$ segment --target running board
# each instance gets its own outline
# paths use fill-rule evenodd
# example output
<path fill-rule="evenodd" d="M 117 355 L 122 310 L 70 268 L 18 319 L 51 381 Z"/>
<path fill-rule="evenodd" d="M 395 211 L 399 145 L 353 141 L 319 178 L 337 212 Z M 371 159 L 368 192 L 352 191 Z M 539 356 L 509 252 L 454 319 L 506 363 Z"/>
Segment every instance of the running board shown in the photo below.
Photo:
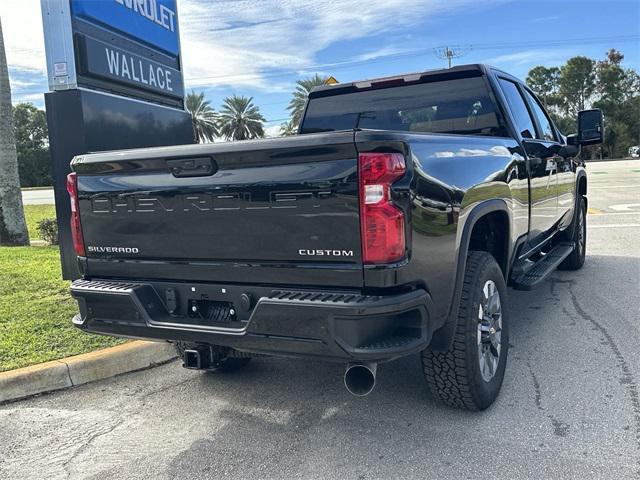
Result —
<path fill-rule="evenodd" d="M 519 290 L 532 290 L 541 284 L 549 275 L 553 273 L 562 262 L 571 254 L 574 249 L 574 244 L 570 242 L 565 242 L 557 245 L 550 251 L 518 277 L 514 280 L 513 285 L 514 289 Z"/>

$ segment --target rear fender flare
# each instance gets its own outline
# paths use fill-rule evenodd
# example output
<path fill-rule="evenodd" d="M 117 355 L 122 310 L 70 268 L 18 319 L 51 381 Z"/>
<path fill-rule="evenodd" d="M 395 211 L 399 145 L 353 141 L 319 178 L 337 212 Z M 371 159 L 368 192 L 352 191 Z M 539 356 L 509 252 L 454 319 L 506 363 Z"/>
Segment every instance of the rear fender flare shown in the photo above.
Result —
<path fill-rule="evenodd" d="M 503 212 L 507 215 L 510 231 L 507 240 L 508 250 L 506 258 L 508 263 L 512 257 L 513 243 L 510 238 L 511 226 L 511 213 L 505 201 L 501 199 L 492 199 L 480 203 L 474 207 L 467 215 L 458 244 L 458 249 L 454 290 L 448 314 L 446 319 L 444 325 L 434 332 L 429 348 L 436 351 L 444 351 L 449 349 L 453 341 L 457 319 L 457 313 L 460 300 L 471 236 L 474 226 L 481 218 L 490 213 L 498 211 Z M 511 266 L 509 263 L 506 267 L 507 276 Z"/>
<path fill-rule="evenodd" d="M 576 191 L 575 199 L 576 207 L 579 205 L 580 197 L 584 196 L 586 202 L 587 201 L 588 181 L 586 173 L 584 169 L 578 171 L 576 176 L 575 193 Z M 585 191 L 583 196 L 579 191 L 582 178 L 584 178 L 585 186 Z"/>
<path fill-rule="evenodd" d="M 581 200 L 584 199 L 585 203 L 585 207 L 588 208 L 587 190 L 588 186 L 586 173 L 583 169 L 578 171 L 575 182 L 575 190 L 574 206 L 571 223 L 562 231 L 565 232 L 569 232 L 572 236 L 575 225 L 575 220 L 577 216 L 577 212 L 581 205 Z M 580 185 L 584 178 L 585 186 L 584 193 L 580 193 Z"/>

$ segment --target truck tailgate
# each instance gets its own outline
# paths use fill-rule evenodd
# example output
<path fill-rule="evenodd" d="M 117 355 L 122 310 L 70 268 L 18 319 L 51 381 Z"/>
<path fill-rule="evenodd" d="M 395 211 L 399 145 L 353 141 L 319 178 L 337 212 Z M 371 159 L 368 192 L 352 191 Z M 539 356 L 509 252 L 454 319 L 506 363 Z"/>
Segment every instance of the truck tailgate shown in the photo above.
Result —
<path fill-rule="evenodd" d="M 81 223 L 86 249 L 86 274 L 90 276 L 153 278 L 275 284 L 293 281 L 311 285 L 329 284 L 356 287 L 362 286 L 362 270 L 357 181 L 357 155 L 352 132 L 333 133 L 254 141 L 109 152 L 81 156 L 73 160 L 72 168 L 77 173 Z M 336 284 L 336 269 L 343 273 Z"/>

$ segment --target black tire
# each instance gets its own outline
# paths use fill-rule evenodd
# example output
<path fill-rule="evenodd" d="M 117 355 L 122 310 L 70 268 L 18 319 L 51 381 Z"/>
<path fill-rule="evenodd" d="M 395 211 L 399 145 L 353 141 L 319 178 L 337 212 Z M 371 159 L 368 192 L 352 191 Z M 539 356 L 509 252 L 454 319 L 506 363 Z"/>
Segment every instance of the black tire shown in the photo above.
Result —
<path fill-rule="evenodd" d="M 207 368 L 207 372 L 214 373 L 228 372 L 228 373 L 236 371 L 246 366 L 252 359 L 250 356 L 240 356 L 236 357 L 232 356 L 235 350 L 227 347 L 213 346 L 213 351 L 215 358 L 211 366 Z M 180 342 L 175 342 L 175 348 L 180 358 L 184 358 L 184 350 L 192 348 L 196 345 Z"/>
<path fill-rule="evenodd" d="M 568 240 L 573 242 L 575 247 L 572 253 L 557 267 L 562 270 L 578 270 L 584 265 L 586 256 L 586 242 L 587 238 L 586 221 L 586 202 L 584 197 L 580 197 L 579 206 L 576 210 L 573 221 L 568 230 L 570 232 Z"/>
<path fill-rule="evenodd" d="M 507 292 L 502 271 L 493 256 L 487 252 L 471 251 L 467 258 L 462 292 L 457 314 L 457 321 L 452 347 L 447 351 L 434 351 L 427 349 L 422 352 L 423 371 L 428 385 L 433 395 L 445 404 L 454 407 L 472 410 L 484 410 L 496 400 L 502 385 L 507 359 L 509 343 L 509 327 L 506 308 Z M 493 308 L 487 308 L 484 288 L 498 292 L 498 310 L 500 314 L 500 329 L 497 325 L 496 314 L 484 316 L 487 320 L 480 320 L 480 312 L 492 312 Z M 487 367 L 490 362 L 493 367 L 493 373 L 490 379 L 488 368 L 483 369 L 481 365 Z M 500 332 L 496 349 L 493 343 L 497 337 L 496 332 Z M 478 336 L 481 329 L 480 339 L 479 343 Z M 487 361 L 487 353 L 491 361 Z M 484 307 L 481 311 L 481 302 Z"/>

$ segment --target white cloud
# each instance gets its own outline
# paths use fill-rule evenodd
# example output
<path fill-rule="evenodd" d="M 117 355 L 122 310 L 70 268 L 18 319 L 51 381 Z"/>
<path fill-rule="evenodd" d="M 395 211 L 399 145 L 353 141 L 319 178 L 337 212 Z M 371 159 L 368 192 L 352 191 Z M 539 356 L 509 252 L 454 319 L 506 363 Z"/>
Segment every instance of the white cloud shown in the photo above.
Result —
<path fill-rule="evenodd" d="M 39 84 L 40 83 L 34 80 L 23 80 L 15 78 L 12 78 L 10 84 L 12 89 L 24 89 L 35 86 Z"/>
<path fill-rule="evenodd" d="M 566 50 L 551 49 L 534 49 L 532 50 L 526 50 L 514 53 L 501 55 L 484 60 L 484 63 L 498 66 L 503 65 L 517 66 L 528 65 L 534 63 L 538 64 L 551 65 L 564 62 L 570 53 Z"/>
<path fill-rule="evenodd" d="M 265 128 L 265 137 L 269 138 L 272 137 L 276 137 L 280 136 L 280 124 L 271 126 Z"/>
<path fill-rule="evenodd" d="M 44 50 L 44 40 L 40 4 L 40 0 L 0 0 L 0 15 L 8 65 L 14 69 L 31 71 L 34 75 L 44 73 L 46 69 Z"/>
<path fill-rule="evenodd" d="M 274 82 L 273 73 L 281 74 L 282 70 L 298 72 L 315 63 L 317 54 L 331 44 L 407 28 L 430 18 L 476 5 L 475 0 L 390 0 L 380 1 L 344 0 L 221 0 L 213 2 L 202 0 L 178 0 L 184 71 L 187 87 L 245 86 L 270 90 L 288 88 Z M 0 9 L 9 66 L 12 70 L 42 78 L 45 74 L 44 44 L 39 0 L 0 0 Z M 402 48 L 392 45 L 382 45 L 378 50 L 363 53 L 358 60 L 366 60 L 401 52 Z M 20 80 L 27 81 L 22 74 Z"/>
<path fill-rule="evenodd" d="M 527 63 L 533 60 L 539 59 L 542 51 L 536 50 L 529 50 L 527 51 L 523 51 L 510 54 L 506 54 L 494 57 L 488 60 L 487 59 L 487 63 L 493 64 L 516 63 L 520 64 L 523 63 Z"/>
<path fill-rule="evenodd" d="M 405 47 L 399 46 L 384 46 L 382 48 L 370 51 L 358 55 L 352 60 L 357 61 L 366 61 L 375 60 L 379 58 L 398 55 L 405 55 L 413 53 L 419 51 L 412 48 L 410 49 Z"/>
<path fill-rule="evenodd" d="M 40 106 L 44 104 L 44 92 L 42 93 L 22 94 L 13 98 L 13 104 L 18 103 L 27 102 L 35 104 L 36 106 Z"/>
<path fill-rule="evenodd" d="M 210 3 L 194 0 L 184 0 L 179 4 L 182 26 L 182 46 L 187 84 L 193 85 L 249 85 L 255 87 L 272 87 L 264 70 L 278 69 L 301 70 L 314 63 L 316 54 L 333 43 L 364 37 L 410 26 L 446 12 L 476 4 L 470 0 L 393 0 L 364 2 L 360 0 L 265 0 L 257 2 L 252 0 L 226 0 Z M 365 53 L 361 60 L 399 52 L 399 48 L 387 47 L 386 51 Z"/>

